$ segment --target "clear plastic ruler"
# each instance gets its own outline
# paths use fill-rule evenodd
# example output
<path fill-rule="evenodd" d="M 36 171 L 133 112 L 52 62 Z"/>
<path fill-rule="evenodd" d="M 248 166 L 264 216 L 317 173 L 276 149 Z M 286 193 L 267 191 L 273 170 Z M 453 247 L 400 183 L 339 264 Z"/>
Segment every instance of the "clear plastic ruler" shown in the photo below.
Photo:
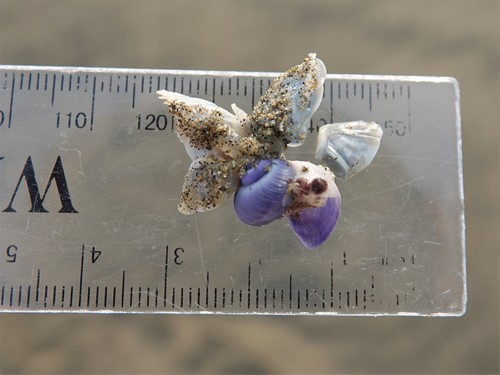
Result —
<path fill-rule="evenodd" d="M 287 150 L 287 158 L 313 161 L 317 130 L 322 124 L 354 120 L 377 121 L 384 129 L 381 148 L 373 163 L 357 176 L 338 184 L 342 195 L 342 216 L 337 228 L 327 242 L 314 252 L 303 247 L 284 219 L 262 227 L 250 227 L 238 221 L 230 201 L 212 212 L 186 216 L 177 211 L 180 189 L 190 160 L 174 132 L 175 123 L 155 92 L 161 88 L 211 100 L 228 110 L 232 102 L 249 112 L 276 75 L 261 73 L 1 66 L 0 75 L 0 311 L 59 312 L 287 314 L 456 316 L 465 313 L 466 287 L 459 92 L 457 83 L 453 78 L 343 75 L 328 75 L 323 102 L 311 122 L 310 132 L 304 146 Z"/>

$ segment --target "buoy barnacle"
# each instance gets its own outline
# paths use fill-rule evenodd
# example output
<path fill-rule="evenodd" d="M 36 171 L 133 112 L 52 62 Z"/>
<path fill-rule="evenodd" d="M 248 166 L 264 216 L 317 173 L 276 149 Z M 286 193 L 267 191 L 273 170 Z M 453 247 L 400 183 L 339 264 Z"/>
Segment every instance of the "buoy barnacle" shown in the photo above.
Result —
<path fill-rule="evenodd" d="M 212 210 L 234 195 L 234 209 L 239 219 L 248 225 L 257 226 L 265 225 L 281 218 L 287 218 L 293 230 L 307 248 L 317 248 L 326 241 L 336 226 L 340 215 L 341 197 L 335 181 L 335 175 L 345 179 L 365 168 L 373 159 L 378 150 L 382 133 L 380 126 L 373 122 L 357 122 L 324 125 L 319 131 L 316 155 L 326 166 L 320 166 L 304 161 L 291 161 L 286 159 L 283 153 L 288 146 L 299 147 L 304 141 L 311 118 L 321 103 L 326 72 L 323 62 L 311 52 L 301 64 L 278 76 L 248 115 L 233 103 L 231 113 L 211 102 L 164 90 L 158 91 L 159 97 L 165 102 L 173 116 L 177 119 L 176 132 L 192 161 L 184 181 L 179 208 L 180 212 L 187 214 Z"/>

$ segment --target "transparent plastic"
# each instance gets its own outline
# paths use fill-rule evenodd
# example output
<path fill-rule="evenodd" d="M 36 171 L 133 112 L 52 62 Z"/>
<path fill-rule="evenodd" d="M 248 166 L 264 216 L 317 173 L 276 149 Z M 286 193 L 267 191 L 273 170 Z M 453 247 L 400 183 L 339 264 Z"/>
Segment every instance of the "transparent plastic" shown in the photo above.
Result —
<path fill-rule="evenodd" d="M 3 66 L 0 71 L 0 311 L 65 312 L 285 314 L 460 316 L 466 311 L 465 234 L 459 96 L 458 84 L 453 78 L 328 75 L 323 100 L 313 119 L 304 145 L 286 150 L 288 159 L 314 161 L 318 127 L 328 123 L 361 120 L 378 122 L 384 131 L 379 152 L 369 167 L 346 181 L 337 181 L 342 195 L 342 212 L 338 227 L 326 243 L 313 252 L 303 247 L 285 219 L 260 227 L 249 227 L 238 220 L 230 200 L 214 211 L 188 216 L 177 212 L 180 190 L 190 159 L 174 132 L 174 122 L 157 96 L 156 89 L 165 89 L 208 99 L 229 110 L 233 102 L 248 113 L 276 75 L 262 73 L 162 71 Z"/>

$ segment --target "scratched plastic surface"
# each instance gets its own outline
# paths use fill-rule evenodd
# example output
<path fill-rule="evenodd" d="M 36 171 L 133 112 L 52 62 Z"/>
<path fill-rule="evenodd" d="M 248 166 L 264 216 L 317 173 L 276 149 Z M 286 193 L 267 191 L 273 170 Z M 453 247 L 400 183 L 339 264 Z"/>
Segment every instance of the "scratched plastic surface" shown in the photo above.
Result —
<path fill-rule="evenodd" d="M 466 288 L 459 95 L 457 82 L 449 78 L 330 75 L 325 84 L 325 97 L 312 122 L 311 131 L 304 146 L 287 150 L 288 159 L 313 160 L 318 126 L 326 123 L 353 120 L 375 120 L 385 129 L 381 147 L 372 165 L 349 180 L 338 183 L 342 196 L 342 216 L 337 228 L 326 244 L 313 251 L 303 248 L 284 219 L 262 227 L 250 227 L 238 221 L 230 201 L 211 212 L 186 217 L 176 210 L 182 182 L 190 160 L 172 130 L 174 122 L 154 92 L 160 88 L 206 98 L 228 109 L 233 102 L 248 112 L 274 76 L 260 73 L 192 72 L 3 67 L 0 73 L 0 279 L 2 311 L 294 314 L 455 316 L 465 313 Z"/>

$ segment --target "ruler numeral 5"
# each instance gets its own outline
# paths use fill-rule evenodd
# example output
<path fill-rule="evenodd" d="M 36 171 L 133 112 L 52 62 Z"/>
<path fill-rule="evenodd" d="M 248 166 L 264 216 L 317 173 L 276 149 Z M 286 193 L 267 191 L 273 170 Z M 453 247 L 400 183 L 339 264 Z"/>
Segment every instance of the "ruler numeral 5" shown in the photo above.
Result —
<path fill-rule="evenodd" d="M 16 245 L 12 244 L 6 248 L 6 255 L 7 257 L 6 262 L 11 263 L 15 263 L 17 259 L 18 249 L 18 248 Z"/>

